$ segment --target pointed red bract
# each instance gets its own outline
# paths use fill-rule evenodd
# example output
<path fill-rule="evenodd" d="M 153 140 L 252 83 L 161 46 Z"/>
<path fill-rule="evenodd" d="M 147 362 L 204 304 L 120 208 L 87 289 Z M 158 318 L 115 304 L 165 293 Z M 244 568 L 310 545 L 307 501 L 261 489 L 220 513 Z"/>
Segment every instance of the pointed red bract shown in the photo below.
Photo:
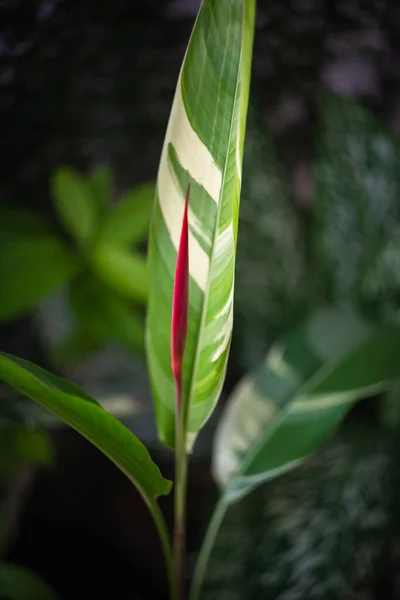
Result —
<path fill-rule="evenodd" d="M 188 220 L 188 206 L 190 190 L 190 182 L 187 188 L 185 204 L 180 241 L 177 259 L 175 275 L 172 308 L 171 341 L 171 362 L 172 370 L 175 382 L 177 410 L 180 409 L 182 402 L 182 365 L 188 325 L 189 289 L 189 243 Z"/>

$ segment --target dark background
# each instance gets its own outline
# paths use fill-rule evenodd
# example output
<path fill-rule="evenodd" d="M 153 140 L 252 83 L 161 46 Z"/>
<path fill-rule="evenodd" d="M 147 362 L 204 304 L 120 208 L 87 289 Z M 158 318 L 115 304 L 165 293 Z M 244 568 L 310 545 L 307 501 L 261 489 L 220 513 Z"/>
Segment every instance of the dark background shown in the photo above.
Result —
<path fill-rule="evenodd" d="M 178 72 L 199 3 L 194 0 L 132 0 L 62 1 L 0 0 L 0 202 L 28 207 L 52 216 L 48 180 L 55 167 L 65 162 L 85 172 L 99 164 L 110 164 L 115 172 L 117 190 L 155 178 Z M 296 0 L 274 1 L 258 0 L 251 101 L 257 108 L 266 127 L 276 135 L 279 152 L 288 170 L 293 197 L 305 219 L 312 212 L 313 190 L 310 171 L 318 98 L 324 88 L 366 103 L 393 132 L 400 133 L 400 4 L 394 0 Z M 53 434 L 57 452 L 57 468 L 50 473 L 37 473 L 26 467 L 14 484 L 9 520 L 11 530 L 6 557 L 30 566 L 55 586 L 63 598 L 162 598 L 163 570 L 155 533 L 144 506 L 119 473 L 74 433 L 63 429 Z M 208 451 L 194 460 L 190 490 L 189 547 L 193 551 L 197 546 L 216 493 L 208 471 Z M 42 364 L 43 349 L 30 315 L 0 327 L 1 348 Z M 172 475 L 171 458 L 155 444 L 154 457 L 167 477 Z M 227 389 L 233 385 L 246 367 L 239 363 L 229 367 Z M 137 386 L 148 399 L 147 382 Z M 170 518 L 171 508 L 168 499 L 162 505 Z"/>

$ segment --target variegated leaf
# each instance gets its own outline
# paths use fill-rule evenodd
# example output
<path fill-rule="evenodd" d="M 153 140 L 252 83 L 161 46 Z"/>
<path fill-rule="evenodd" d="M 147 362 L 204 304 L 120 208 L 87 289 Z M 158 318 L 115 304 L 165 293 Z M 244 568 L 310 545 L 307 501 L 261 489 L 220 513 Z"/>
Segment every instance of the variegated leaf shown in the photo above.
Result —
<path fill-rule="evenodd" d="M 373 328 L 348 311 L 325 310 L 312 317 L 307 323 L 288 337 L 285 343 L 272 349 L 265 362 L 254 375 L 244 378 L 236 388 L 225 410 L 216 434 L 213 459 L 213 472 L 220 486 L 224 489 L 227 502 L 234 501 L 262 483 L 292 469 L 313 452 L 328 436 L 358 399 L 386 390 L 400 374 L 400 327 Z"/>
<path fill-rule="evenodd" d="M 174 425 L 175 421 L 174 386 L 170 363 L 170 338 L 173 284 L 187 185 L 191 182 L 189 209 L 189 322 L 184 361 L 183 396 L 188 445 L 192 444 L 198 431 L 212 412 L 222 389 L 231 337 L 233 314 L 234 274 L 243 148 L 248 99 L 255 9 L 255 0 L 204 0 L 194 27 L 179 77 L 162 153 L 157 183 L 149 243 L 149 271 L 150 277 L 147 326 L 147 353 L 160 438 L 167 446 L 174 447 Z"/>

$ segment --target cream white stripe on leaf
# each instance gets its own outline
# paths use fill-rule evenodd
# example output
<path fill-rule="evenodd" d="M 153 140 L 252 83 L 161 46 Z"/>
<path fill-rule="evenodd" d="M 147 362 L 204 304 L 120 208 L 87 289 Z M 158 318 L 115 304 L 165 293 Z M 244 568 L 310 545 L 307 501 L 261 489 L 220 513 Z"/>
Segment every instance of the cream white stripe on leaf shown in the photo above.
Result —
<path fill-rule="evenodd" d="M 207 192 L 212 199 L 218 204 L 219 201 L 222 183 L 222 175 L 221 171 L 207 147 L 201 140 L 196 132 L 192 127 L 188 119 L 182 95 L 182 77 L 180 72 L 177 84 L 176 90 L 163 147 L 160 165 L 160 173 L 162 173 L 167 161 L 168 149 L 169 144 L 172 143 L 180 162 L 181 166 L 190 173 L 191 178 L 199 183 Z"/>
<path fill-rule="evenodd" d="M 181 223 L 183 218 L 184 208 L 184 199 L 171 172 L 167 157 L 163 150 L 157 186 L 161 210 L 164 218 L 165 224 L 171 237 L 172 242 L 176 250 L 178 251 L 181 232 Z M 206 253 L 194 237 L 189 230 L 189 272 L 200 288 L 204 291 L 207 284 L 209 269 L 209 258 Z"/>
<path fill-rule="evenodd" d="M 223 386 L 231 338 L 233 319 L 234 273 L 240 187 L 240 176 L 248 99 L 255 12 L 255 0 L 203 0 L 191 37 L 180 74 L 162 152 L 149 243 L 149 293 L 146 335 L 148 361 L 160 439 L 173 448 L 175 423 L 172 373 L 170 367 L 170 335 L 173 280 L 180 237 L 186 187 L 191 182 L 189 206 L 189 322 L 183 366 L 183 399 L 185 428 L 190 434 L 189 446 L 215 406 Z"/>
<path fill-rule="evenodd" d="M 366 397 L 380 392 L 385 387 L 385 381 L 380 381 L 372 385 L 360 389 L 358 388 L 350 392 L 346 391 L 338 393 L 334 393 L 318 396 L 313 396 L 307 399 L 300 398 L 293 403 L 293 412 L 297 413 L 311 411 L 319 411 L 324 410 L 349 403 L 361 396 Z"/>

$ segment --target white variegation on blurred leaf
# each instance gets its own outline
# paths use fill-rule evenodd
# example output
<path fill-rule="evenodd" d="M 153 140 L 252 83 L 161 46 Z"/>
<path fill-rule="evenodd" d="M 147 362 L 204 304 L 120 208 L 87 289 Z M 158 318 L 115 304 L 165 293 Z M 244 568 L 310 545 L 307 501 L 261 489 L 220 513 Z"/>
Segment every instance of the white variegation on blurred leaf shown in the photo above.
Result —
<path fill-rule="evenodd" d="M 252 375 L 246 377 L 238 384 L 226 406 L 216 434 L 213 457 L 213 472 L 229 503 L 247 493 L 260 484 L 292 469 L 313 452 L 331 433 L 358 399 L 377 393 L 388 388 L 400 374 L 400 328 L 392 326 L 377 328 L 370 326 L 350 311 L 327 309 L 316 314 L 286 339 L 282 345 L 275 346 L 268 355 L 264 364 Z"/>

